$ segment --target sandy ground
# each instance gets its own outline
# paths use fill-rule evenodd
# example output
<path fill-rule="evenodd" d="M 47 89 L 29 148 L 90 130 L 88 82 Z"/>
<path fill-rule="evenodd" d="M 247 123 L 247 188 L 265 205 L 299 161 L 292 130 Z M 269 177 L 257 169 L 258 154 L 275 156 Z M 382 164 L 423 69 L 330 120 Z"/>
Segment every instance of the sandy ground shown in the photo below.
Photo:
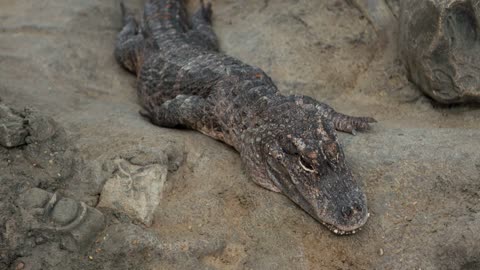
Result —
<path fill-rule="evenodd" d="M 228 146 L 193 131 L 165 129 L 154 126 L 140 117 L 134 88 L 135 78 L 118 66 L 113 57 L 115 36 L 120 26 L 120 12 L 116 1 L 1 0 L 0 8 L 0 96 L 4 104 L 20 109 L 29 105 L 54 120 L 67 131 L 68 138 L 57 143 L 73 149 L 73 159 L 83 164 L 74 174 L 49 181 L 26 181 L 25 187 L 16 191 L 2 190 L 13 200 L 28 188 L 37 187 L 85 202 L 93 209 L 97 206 L 102 186 L 114 172 L 104 166 L 122 152 L 143 149 L 159 149 L 168 155 L 170 170 L 150 227 L 100 207 L 107 223 L 92 245 L 60 252 L 54 236 L 27 246 L 29 236 L 19 236 L 15 246 L 10 246 L 13 233 L 8 230 L 9 218 L 25 204 L 17 203 L 9 209 L 6 199 L 0 205 L 9 211 L 0 224 L 0 238 L 4 243 L 0 250 L 0 268 L 32 267 L 33 261 L 45 269 L 65 269 L 65 261 L 74 269 L 128 269 L 133 266 L 137 269 L 480 269 L 480 263 L 480 139 L 480 108 L 472 106 L 443 107 L 434 104 L 407 81 L 394 41 L 386 42 L 380 38 L 364 15 L 346 1 L 268 0 L 214 1 L 214 26 L 225 52 L 265 70 L 285 94 L 305 94 L 328 103 L 338 110 L 348 114 L 374 116 L 379 122 L 371 131 L 354 136 L 341 135 L 342 143 L 355 175 L 361 180 L 366 190 L 372 215 L 360 234 L 346 237 L 335 236 L 282 196 L 257 187 L 245 174 L 238 154 Z M 0 177 L 0 181 L 12 181 L 22 169 L 26 179 L 38 179 L 30 159 L 18 159 L 18 165 Z M 15 154 L 37 152 L 25 148 L 0 151 L 2 161 Z M 143 1 L 131 0 L 126 3 L 140 11 Z M 50 150 L 51 141 L 39 142 Z M 196 7 L 195 1 L 189 1 L 189 7 Z M 102 173 L 91 173 L 96 166 Z M 10 163 L 1 163 L 4 170 Z M 46 165 L 45 172 L 54 170 Z"/>

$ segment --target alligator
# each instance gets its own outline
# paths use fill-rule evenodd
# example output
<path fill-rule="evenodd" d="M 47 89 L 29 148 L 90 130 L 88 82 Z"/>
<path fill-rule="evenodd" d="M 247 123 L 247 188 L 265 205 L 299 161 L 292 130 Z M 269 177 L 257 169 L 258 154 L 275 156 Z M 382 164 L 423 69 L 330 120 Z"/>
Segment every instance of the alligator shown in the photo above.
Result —
<path fill-rule="evenodd" d="M 247 172 L 255 183 L 266 189 L 284 194 L 301 208 L 333 232 L 340 235 L 352 234 L 365 224 L 369 216 L 365 194 L 346 163 L 344 153 L 338 140 L 336 130 L 355 135 L 357 131 L 367 130 L 375 120 L 370 117 L 355 117 L 336 112 L 333 108 L 310 97 L 301 95 L 282 95 L 270 77 L 259 68 L 247 64 L 220 51 L 218 41 L 212 27 L 212 4 L 200 1 L 200 8 L 189 17 L 182 0 L 146 0 L 143 17 L 139 24 L 133 13 L 121 2 L 123 28 L 118 34 L 114 54 L 116 59 L 123 67 L 137 76 L 137 92 L 142 108 L 139 113 L 160 127 L 193 129 L 231 146 L 239 152 Z"/>

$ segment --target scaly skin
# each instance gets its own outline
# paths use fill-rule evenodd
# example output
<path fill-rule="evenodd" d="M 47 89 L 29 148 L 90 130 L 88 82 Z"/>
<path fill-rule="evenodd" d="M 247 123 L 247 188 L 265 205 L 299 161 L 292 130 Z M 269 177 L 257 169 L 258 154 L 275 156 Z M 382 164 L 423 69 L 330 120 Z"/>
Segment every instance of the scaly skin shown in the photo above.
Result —
<path fill-rule="evenodd" d="M 122 3 L 123 27 L 118 36 L 115 53 L 118 62 L 138 76 L 138 93 L 143 109 L 140 113 L 149 118 L 154 124 L 165 127 L 180 127 L 194 129 L 234 147 L 240 154 L 253 181 L 267 189 L 284 194 L 312 216 L 337 234 L 352 234 L 365 223 L 368 217 L 366 197 L 345 163 L 344 154 L 338 141 L 335 129 L 354 134 L 356 130 L 366 130 L 375 119 L 366 117 L 352 117 L 335 112 L 331 107 L 306 96 L 283 96 L 271 80 L 261 69 L 251 66 L 218 51 L 218 43 L 211 26 L 211 5 L 200 2 L 201 6 L 189 22 L 182 1 L 168 0 L 147 0 L 144 11 L 143 25 L 139 25 L 132 14 L 128 12 Z"/>

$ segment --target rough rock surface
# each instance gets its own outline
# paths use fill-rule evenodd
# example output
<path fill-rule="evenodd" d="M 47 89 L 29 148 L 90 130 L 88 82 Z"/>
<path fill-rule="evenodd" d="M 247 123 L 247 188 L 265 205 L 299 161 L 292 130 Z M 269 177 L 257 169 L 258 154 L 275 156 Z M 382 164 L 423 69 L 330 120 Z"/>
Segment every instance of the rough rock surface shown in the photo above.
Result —
<path fill-rule="evenodd" d="M 247 178 L 236 152 L 224 145 L 195 132 L 158 128 L 139 117 L 133 79 L 116 64 L 113 57 L 113 47 L 120 22 L 120 13 L 117 1 L 55 1 L 0 0 L 0 96 L 5 103 L 17 108 L 32 106 L 61 123 L 69 133 L 68 140 L 62 131 L 51 132 L 43 128 L 22 146 L 10 148 L 0 147 L 0 270 L 43 265 L 45 269 L 65 269 L 65 261 L 74 269 L 347 269 L 477 269 L 480 263 L 479 245 L 480 154 L 480 109 L 473 107 L 436 108 L 408 82 L 393 44 L 382 43 L 375 29 L 357 8 L 346 1 L 271 0 L 267 1 L 214 1 L 214 25 L 224 51 L 262 68 L 276 81 L 283 92 L 305 94 L 327 102 L 337 109 L 350 114 L 375 116 L 380 122 L 371 132 L 353 137 L 346 135 L 341 137 L 347 157 L 354 173 L 364 184 L 372 215 L 360 234 L 347 237 L 335 236 L 282 196 L 260 188 Z M 106 227 L 86 249 L 74 251 L 75 242 L 62 243 L 58 234 L 28 234 L 29 222 L 22 221 L 20 206 L 14 203 L 22 193 L 35 188 L 93 207 L 97 205 L 105 181 L 114 174 L 107 162 L 127 149 L 151 149 L 158 148 L 168 155 L 169 174 L 159 206 L 154 213 L 152 226 L 148 230 L 127 215 L 102 209 Z M 130 0 L 127 4 L 140 10 L 143 0 Z"/>
<path fill-rule="evenodd" d="M 74 257 L 82 257 L 81 253 L 91 246 L 96 236 L 105 227 L 105 219 L 103 214 L 96 209 L 88 206 L 83 202 L 74 200 L 63 196 L 66 192 L 65 185 L 68 179 L 83 177 L 84 169 L 77 170 L 79 161 L 77 149 L 72 145 L 65 132 L 56 122 L 34 110 L 28 109 L 22 110 L 13 110 L 1 104 L 2 109 L 7 109 L 12 112 L 16 111 L 22 125 L 22 129 L 10 125 L 6 125 L 9 135 L 24 137 L 24 142 L 16 147 L 0 148 L 1 159 L 0 164 L 1 173 L 0 178 L 0 209 L 1 213 L 0 222 L 0 269 L 53 269 L 55 265 L 69 263 Z M 56 254 L 51 256 L 45 254 Z"/>
<path fill-rule="evenodd" d="M 437 101 L 443 103 L 480 102 L 480 85 L 478 80 L 480 73 L 478 69 L 480 58 L 479 24 L 480 20 L 480 1 L 476 0 L 445 0 L 408 0 L 401 1 L 400 16 L 400 46 L 411 80 L 417 84 L 422 91 Z"/>
<path fill-rule="evenodd" d="M 437 102 L 442 104 L 475 103 L 480 102 L 480 95 L 477 66 L 479 62 L 478 53 L 480 46 L 478 38 L 478 27 L 480 18 L 478 6 L 480 1 L 444 0 L 403 1 L 395 0 L 353 0 L 354 5 L 368 18 L 377 33 L 380 41 L 398 43 L 400 57 L 406 68 L 409 79 L 423 92 Z"/>
<path fill-rule="evenodd" d="M 153 218 L 153 214 L 159 203 L 162 196 L 163 188 L 167 177 L 168 167 L 168 159 L 161 149 L 150 149 L 131 151 L 121 155 L 113 160 L 114 174 L 106 182 L 103 188 L 98 206 L 100 208 L 104 207 L 125 213 L 133 219 L 137 219 L 146 225 L 151 225 Z"/>
<path fill-rule="evenodd" d="M 28 133 L 24 126 L 24 119 L 19 115 L 6 106 L 2 105 L 0 107 L 0 145 L 6 147 L 13 147 L 25 144 L 25 138 Z"/>

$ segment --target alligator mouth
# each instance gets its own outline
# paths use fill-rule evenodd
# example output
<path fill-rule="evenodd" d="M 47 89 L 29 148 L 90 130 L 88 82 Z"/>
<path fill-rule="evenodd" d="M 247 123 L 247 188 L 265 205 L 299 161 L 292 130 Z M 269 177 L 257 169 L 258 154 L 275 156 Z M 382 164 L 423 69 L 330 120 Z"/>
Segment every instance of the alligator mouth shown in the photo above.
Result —
<path fill-rule="evenodd" d="M 352 235 L 362 230 L 361 226 L 357 228 L 352 230 L 344 230 L 340 229 L 336 226 L 331 224 L 326 223 L 326 222 L 321 221 L 319 222 L 332 232 L 337 235 L 342 235 L 340 236 L 347 235 Z M 370 215 L 371 214 L 367 213 L 366 218 L 364 224 L 368 218 Z"/>

